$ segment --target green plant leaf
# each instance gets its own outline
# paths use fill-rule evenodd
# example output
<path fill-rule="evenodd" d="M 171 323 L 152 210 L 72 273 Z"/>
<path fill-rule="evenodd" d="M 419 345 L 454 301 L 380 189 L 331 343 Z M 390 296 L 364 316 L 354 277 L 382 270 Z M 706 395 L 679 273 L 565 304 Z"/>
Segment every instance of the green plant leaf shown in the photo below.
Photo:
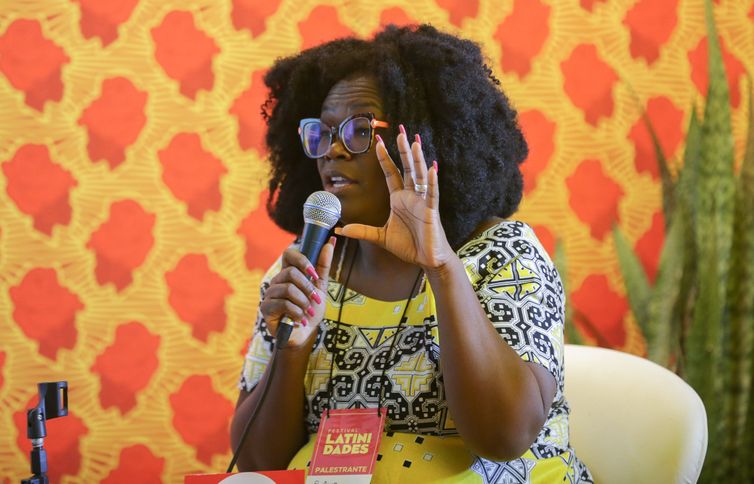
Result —
<path fill-rule="evenodd" d="M 701 123 L 697 115 L 696 106 L 691 106 L 682 167 L 679 171 L 676 185 L 673 217 L 682 217 L 684 221 L 683 226 L 685 243 L 682 262 L 683 267 L 678 299 L 675 304 L 673 320 L 673 327 L 680 331 L 678 339 L 671 341 L 679 352 L 673 363 L 674 370 L 684 378 L 687 371 L 687 352 L 680 350 L 684 347 L 688 332 L 692 325 L 694 307 L 698 285 L 698 272 L 699 260 L 696 233 L 699 199 L 697 195 L 700 189 L 700 167 L 701 163 L 702 135 Z"/>
<path fill-rule="evenodd" d="M 679 210 L 676 215 L 684 218 L 684 239 L 686 243 L 684 250 L 683 265 L 683 276 L 681 281 L 679 297 L 675 307 L 674 324 L 680 331 L 679 340 L 674 342 L 680 347 L 684 345 L 693 320 L 693 311 L 698 287 L 699 251 L 696 238 L 697 216 L 699 209 L 699 199 L 697 195 L 700 189 L 701 139 L 702 135 L 701 124 L 697 115 L 696 107 L 692 105 L 690 118 L 687 132 L 683 166 L 679 173 L 675 194 L 675 207 Z M 686 372 L 686 363 L 687 352 L 681 352 L 675 362 L 675 370 L 679 375 L 684 376 Z"/>
<path fill-rule="evenodd" d="M 713 257 L 717 258 L 717 285 L 719 293 L 719 300 L 722 305 L 726 298 L 726 284 L 732 236 L 732 224 L 734 208 L 734 179 L 733 136 L 731 125 L 730 105 L 727 81 L 713 15 L 711 0 L 705 0 L 709 51 L 709 85 L 705 107 L 705 117 L 702 125 L 701 148 L 701 162 L 699 174 L 699 190 L 696 194 L 699 199 L 696 233 L 702 260 L 708 260 Z M 715 251 L 712 250 L 711 238 L 715 238 Z"/>
<path fill-rule="evenodd" d="M 642 118 L 649 132 L 651 138 L 658 163 L 661 177 L 662 188 L 663 210 L 666 231 L 670 226 L 675 196 L 675 183 L 670 171 L 669 166 L 655 129 L 645 110 L 642 110 Z"/>
<path fill-rule="evenodd" d="M 672 358 L 676 357 L 675 351 L 680 333 L 680 318 L 676 317 L 679 297 L 681 292 L 685 253 L 686 220 L 681 213 L 676 213 L 672 218 L 672 223 L 667 233 L 661 254 L 657 277 L 650 296 L 648 315 L 649 320 L 648 355 L 650 359 L 664 366 L 670 366 Z M 683 209 L 677 207 L 674 212 L 679 212 Z"/>
<path fill-rule="evenodd" d="M 702 481 L 713 479 L 724 458 L 721 444 L 725 431 L 721 417 L 720 380 L 722 338 L 725 333 L 728 272 L 732 241 L 732 224 L 734 211 L 733 142 L 728 88 L 711 0 L 705 0 L 705 11 L 709 56 L 709 81 L 701 139 L 701 162 L 698 183 L 699 190 L 694 193 L 698 198 L 695 230 L 700 263 L 698 297 L 695 303 L 693 320 L 688 335 L 688 374 L 690 382 L 701 396 L 706 406 L 709 419 L 709 443 L 708 464 L 703 470 Z"/>
<path fill-rule="evenodd" d="M 654 343 L 648 339 L 652 336 L 648 314 L 648 307 L 650 296 L 650 288 L 644 268 L 628 242 L 626 240 L 619 227 L 613 226 L 613 238 L 619 263 L 629 302 L 632 312 L 647 341 L 647 345 L 650 346 Z"/>
<path fill-rule="evenodd" d="M 696 113 L 696 107 L 692 105 L 690 118 L 687 132 L 683 166 L 679 173 L 678 177 L 677 188 L 675 192 L 676 198 L 683 201 L 687 208 L 687 214 L 688 218 L 687 229 L 694 233 L 696 229 L 696 217 L 698 201 L 697 193 L 700 188 L 699 175 L 701 160 L 701 151 L 702 147 L 701 140 L 702 135 L 701 130 L 701 124 Z"/>
<path fill-rule="evenodd" d="M 708 451 L 700 482 L 714 482 L 715 466 L 719 464 L 721 453 L 718 447 L 721 438 L 720 425 L 720 400 L 721 382 L 718 377 L 720 373 L 721 337 L 722 316 L 718 276 L 718 258 L 713 258 L 699 263 L 697 285 L 693 309 L 693 317 L 686 336 L 685 346 L 686 362 L 685 368 L 687 381 L 697 392 L 704 403 L 708 419 Z M 716 249 L 716 238 L 710 237 L 711 251 Z"/>
<path fill-rule="evenodd" d="M 741 482 L 750 482 L 753 477 L 735 473 L 742 471 L 736 462 L 743 462 L 745 449 L 752 449 L 744 445 L 754 445 L 754 438 L 746 433 L 747 426 L 754 428 L 754 422 L 747 422 L 747 403 L 750 408 L 754 403 L 750 384 L 754 384 L 754 354 L 752 346 L 754 337 L 754 232 L 754 150 L 754 108 L 751 76 L 749 76 L 748 128 L 746 149 L 736 186 L 736 200 L 731 257 L 732 263 L 729 281 L 730 327 L 726 344 L 724 376 L 724 403 L 725 453 L 731 456 L 720 469 L 720 476 L 728 475 Z M 749 418 L 754 418 L 753 412 Z"/>

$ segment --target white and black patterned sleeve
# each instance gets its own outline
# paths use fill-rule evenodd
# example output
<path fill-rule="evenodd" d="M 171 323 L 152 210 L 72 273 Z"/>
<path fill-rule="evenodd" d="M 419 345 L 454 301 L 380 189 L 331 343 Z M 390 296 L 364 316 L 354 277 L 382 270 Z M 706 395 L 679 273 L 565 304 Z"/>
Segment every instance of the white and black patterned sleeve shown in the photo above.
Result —
<path fill-rule="evenodd" d="M 565 299 L 562 283 L 553 263 L 530 227 L 519 221 L 505 221 L 489 229 L 462 247 L 459 253 L 466 269 L 467 274 L 488 317 L 500 335 L 524 360 L 542 365 L 551 372 L 561 387 L 562 381 L 564 305 Z"/>

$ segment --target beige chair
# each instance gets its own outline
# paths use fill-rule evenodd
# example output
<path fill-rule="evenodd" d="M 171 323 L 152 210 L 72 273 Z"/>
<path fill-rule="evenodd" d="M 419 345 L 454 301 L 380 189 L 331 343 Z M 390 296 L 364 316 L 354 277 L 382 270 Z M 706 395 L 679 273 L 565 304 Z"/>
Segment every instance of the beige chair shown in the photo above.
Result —
<path fill-rule="evenodd" d="M 571 408 L 570 425 L 570 439 L 577 456 L 589 467 L 597 483 L 616 484 L 695 483 L 699 477 L 707 448 L 707 422 L 705 408 L 697 393 L 682 379 L 668 370 L 648 360 L 622 352 L 603 348 L 573 345 L 566 345 L 564 358 L 565 370 L 565 395 Z"/>

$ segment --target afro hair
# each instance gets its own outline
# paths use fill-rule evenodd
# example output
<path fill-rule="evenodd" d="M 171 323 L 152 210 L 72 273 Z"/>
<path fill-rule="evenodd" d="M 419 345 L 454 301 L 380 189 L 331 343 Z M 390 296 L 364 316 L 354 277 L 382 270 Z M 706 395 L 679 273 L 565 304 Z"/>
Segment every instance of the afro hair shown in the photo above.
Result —
<path fill-rule="evenodd" d="M 519 165 L 527 157 L 528 147 L 517 122 L 517 116 L 483 57 L 480 47 L 475 43 L 440 31 L 429 25 L 398 27 L 390 25 L 370 40 L 351 38 L 338 39 L 277 61 L 264 77 L 270 95 L 262 108 L 268 127 L 266 142 L 270 151 L 271 174 L 267 207 L 271 217 L 279 227 L 298 235 L 303 228 L 302 205 L 309 194 L 322 188 L 316 165 L 304 155 L 297 133 L 299 120 L 306 117 L 319 117 L 322 104 L 329 91 L 339 81 L 361 73 L 376 78 L 388 124 L 392 127 L 402 123 L 408 131 L 420 134 L 426 160 L 439 160 L 440 218 L 451 246 L 457 249 L 467 240 L 481 222 L 493 216 L 507 218 L 515 212 L 522 197 L 523 181 Z M 391 156 L 398 153 L 394 136 L 384 136 Z"/>

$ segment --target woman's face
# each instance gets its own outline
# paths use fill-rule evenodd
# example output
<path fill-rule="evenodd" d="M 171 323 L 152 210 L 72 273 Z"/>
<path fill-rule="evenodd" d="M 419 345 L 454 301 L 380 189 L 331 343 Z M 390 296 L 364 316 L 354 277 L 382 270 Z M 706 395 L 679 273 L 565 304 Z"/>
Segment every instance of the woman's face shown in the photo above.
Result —
<path fill-rule="evenodd" d="M 353 155 L 344 147 L 342 141 L 336 136 L 328 152 L 316 161 L 324 189 L 336 195 L 342 204 L 341 220 L 343 224 L 354 223 L 382 226 L 386 221 L 390 211 L 388 190 L 384 174 L 377 159 L 374 142 L 367 152 Z M 354 114 L 372 112 L 378 120 L 384 120 L 383 108 L 375 79 L 367 75 L 343 79 L 333 86 L 323 103 L 320 118 L 327 126 L 338 127 L 345 118 Z M 384 129 L 376 128 L 375 132 L 385 134 Z"/>

